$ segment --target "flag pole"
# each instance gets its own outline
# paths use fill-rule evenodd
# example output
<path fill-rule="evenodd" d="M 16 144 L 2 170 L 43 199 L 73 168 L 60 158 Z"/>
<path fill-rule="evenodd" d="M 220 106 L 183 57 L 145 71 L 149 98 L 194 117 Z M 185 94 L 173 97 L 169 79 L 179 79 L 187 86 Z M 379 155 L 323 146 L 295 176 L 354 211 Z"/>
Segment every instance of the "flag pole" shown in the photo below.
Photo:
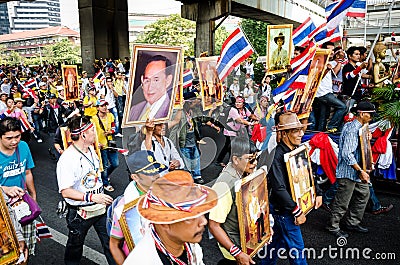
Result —
<path fill-rule="evenodd" d="M 374 40 L 373 44 L 372 44 L 368 55 L 366 59 L 366 62 L 368 62 L 372 54 L 374 46 L 375 46 L 382 31 L 386 20 L 387 20 L 388 16 L 392 10 L 393 6 L 395 2 L 396 1 L 392 1 L 388 11 L 385 16 L 384 20 L 382 22 L 379 30 Z M 358 78 L 357 82 L 354 88 L 353 87 L 353 91 L 351 95 L 352 96 L 353 96 L 356 90 L 361 79 L 361 75 L 359 75 Z"/>

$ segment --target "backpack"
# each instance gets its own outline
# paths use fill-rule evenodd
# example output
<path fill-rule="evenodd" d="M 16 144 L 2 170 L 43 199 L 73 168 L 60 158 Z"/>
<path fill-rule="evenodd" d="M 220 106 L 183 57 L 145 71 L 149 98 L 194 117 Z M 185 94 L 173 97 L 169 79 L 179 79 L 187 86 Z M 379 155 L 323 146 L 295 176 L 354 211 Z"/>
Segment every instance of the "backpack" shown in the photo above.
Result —
<path fill-rule="evenodd" d="M 110 234 L 113 222 L 113 217 L 115 208 L 118 204 L 121 199 L 123 198 L 123 194 L 115 198 L 112 203 L 107 209 L 106 226 L 108 236 L 110 236 Z"/>

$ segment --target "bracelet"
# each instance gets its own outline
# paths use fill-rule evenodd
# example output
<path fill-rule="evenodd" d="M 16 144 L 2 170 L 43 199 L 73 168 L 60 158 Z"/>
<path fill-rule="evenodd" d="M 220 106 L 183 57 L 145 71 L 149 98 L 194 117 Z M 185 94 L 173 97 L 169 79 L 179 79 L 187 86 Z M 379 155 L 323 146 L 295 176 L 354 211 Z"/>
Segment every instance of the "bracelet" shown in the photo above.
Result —
<path fill-rule="evenodd" d="M 85 202 L 92 202 L 92 198 L 93 194 L 88 192 L 84 194 L 83 199 Z"/>
<path fill-rule="evenodd" d="M 235 257 L 237 256 L 242 252 L 240 248 L 239 248 L 235 245 L 233 245 L 231 246 L 229 251 L 232 256 Z"/>

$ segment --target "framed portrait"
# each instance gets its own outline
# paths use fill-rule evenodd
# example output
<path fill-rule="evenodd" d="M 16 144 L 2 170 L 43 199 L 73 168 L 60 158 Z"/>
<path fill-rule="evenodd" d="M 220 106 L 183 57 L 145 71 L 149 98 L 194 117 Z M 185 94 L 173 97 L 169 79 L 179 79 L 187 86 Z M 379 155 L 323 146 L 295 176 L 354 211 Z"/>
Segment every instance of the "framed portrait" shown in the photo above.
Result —
<path fill-rule="evenodd" d="M 372 164 L 373 164 L 372 150 L 371 146 L 370 141 L 368 138 L 369 130 L 368 124 L 366 124 L 360 128 L 359 131 L 360 142 L 361 148 L 362 168 L 364 171 L 368 170 L 372 170 L 373 168 Z"/>
<path fill-rule="evenodd" d="M 242 251 L 253 257 L 258 251 L 261 248 L 267 243 L 271 236 L 270 230 L 269 213 L 269 208 L 267 184 L 266 171 L 263 167 L 254 172 L 250 175 L 242 179 L 240 187 L 236 187 L 236 203 L 238 211 L 238 218 L 240 234 L 241 246 Z"/>
<path fill-rule="evenodd" d="M 303 145 L 284 155 L 284 158 L 288 172 L 292 198 L 298 205 L 305 214 L 307 214 L 314 208 L 316 199 L 316 195 L 314 183 L 314 179 L 312 174 L 310 156 L 309 158 L 308 148 L 304 145 Z"/>
<path fill-rule="evenodd" d="M 287 71 L 287 66 L 290 65 L 290 61 L 291 55 L 293 51 L 292 36 L 293 26 L 292 24 L 286 24 L 282 25 L 267 25 L 267 56 L 266 65 L 269 74 L 281 73 Z"/>
<path fill-rule="evenodd" d="M 140 197 L 124 205 L 123 211 L 119 221 L 120 226 L 128 247 L 129 251 L 132 251 L 137 243 L 143 238 L 143 230 L 141 222 L 141 218 L 138 212 L 136 207 L 137 203 Z"/>
<path fill-rule="evenodd" d="M 308 118 L 310 114 L 312 105 L 313 102 L 320 83 L 322 79 L 325 75 L 325 72 L 328 61 L 329 56 L 331 52 L 329 49 L 317 49 L 316 53 L 311 63 L 309 71 L 307 77 L 307 81 L 304 89 L 297 89 L 294 97 L 290 105 L 290 111 L 297 113 L 298 119 Z"/>
<path fill-rule="evenodd" d="M 135 44 L 133 47 L 130 71 L 130 78 L 122 124 L 122 128 L 131 127 L 136 124 L 144 124 L 147 119 L 153 119 L 157 122 L 165 122 L 170 118 L 174 104 L 176 90 L 180 82 L 180 75 L 182 66 L 182 47 L 163 46 L 159 45 Z"/>
<path fill-rule="evenodd" d="M 77 66 L 75 65 L 62 65 L 62 74 L 64 90 L 65 99 L 66 101 L 70 101 L 79 100 L 80 98 L 80 92 L 78 82 L 78 77 Z"/>
<path fill-rule="evenodd" d="M 15 230 L 11 221 L 7 206 L 3 196 L 3 192 L 0 192 L 0 247 L 1 251 L 0 258 L 0 265 L 4 265 L 13 264 L 19 259 L 20 253 L 19 249 L 19 245 Z"/>
<path fill-rule="evenodd" d="M 69 127 L 60 127 L 60 129 L 63 145 L 65 151 L 73 142 L 70 136 L 70 132 L 68 128 Z M 95 138 L 95 142 L 93 143 L 93 147 L 99 159 L 100 169 L 101 173 L 104 170 L 102 162 L 102 159 L 99 144 L 96 129 L 95 125 L 94 128 L 96 137 Z"/>
<path fill-rule="evenodd" d="M 219 78 L 216 68 L 217 61 L 218 57 L 214 56 L 212 57 L 206 57 L 196 58 L 196 64 L 197 66 L 201 91 L 202 104 L 203 110 L 208 110 L 212 108 L 214 103 L 217 106 L 221 106 L 223 102 L 223 97 L 222 84 Z"/>

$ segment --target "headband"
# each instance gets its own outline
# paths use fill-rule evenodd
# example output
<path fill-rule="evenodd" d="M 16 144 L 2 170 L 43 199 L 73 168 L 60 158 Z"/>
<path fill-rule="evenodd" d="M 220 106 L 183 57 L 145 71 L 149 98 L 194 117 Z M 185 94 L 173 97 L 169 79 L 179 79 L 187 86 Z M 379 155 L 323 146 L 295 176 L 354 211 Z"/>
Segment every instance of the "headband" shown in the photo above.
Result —
<path fill-rule="evenodd" d="M 81 127 L 71 131 L 71 135 L 79 135 L 79 134 L 84 132 L 88 130 L 93 127 L 93 123 L 89 122 L 89 123 L 82 125 Z"/>

